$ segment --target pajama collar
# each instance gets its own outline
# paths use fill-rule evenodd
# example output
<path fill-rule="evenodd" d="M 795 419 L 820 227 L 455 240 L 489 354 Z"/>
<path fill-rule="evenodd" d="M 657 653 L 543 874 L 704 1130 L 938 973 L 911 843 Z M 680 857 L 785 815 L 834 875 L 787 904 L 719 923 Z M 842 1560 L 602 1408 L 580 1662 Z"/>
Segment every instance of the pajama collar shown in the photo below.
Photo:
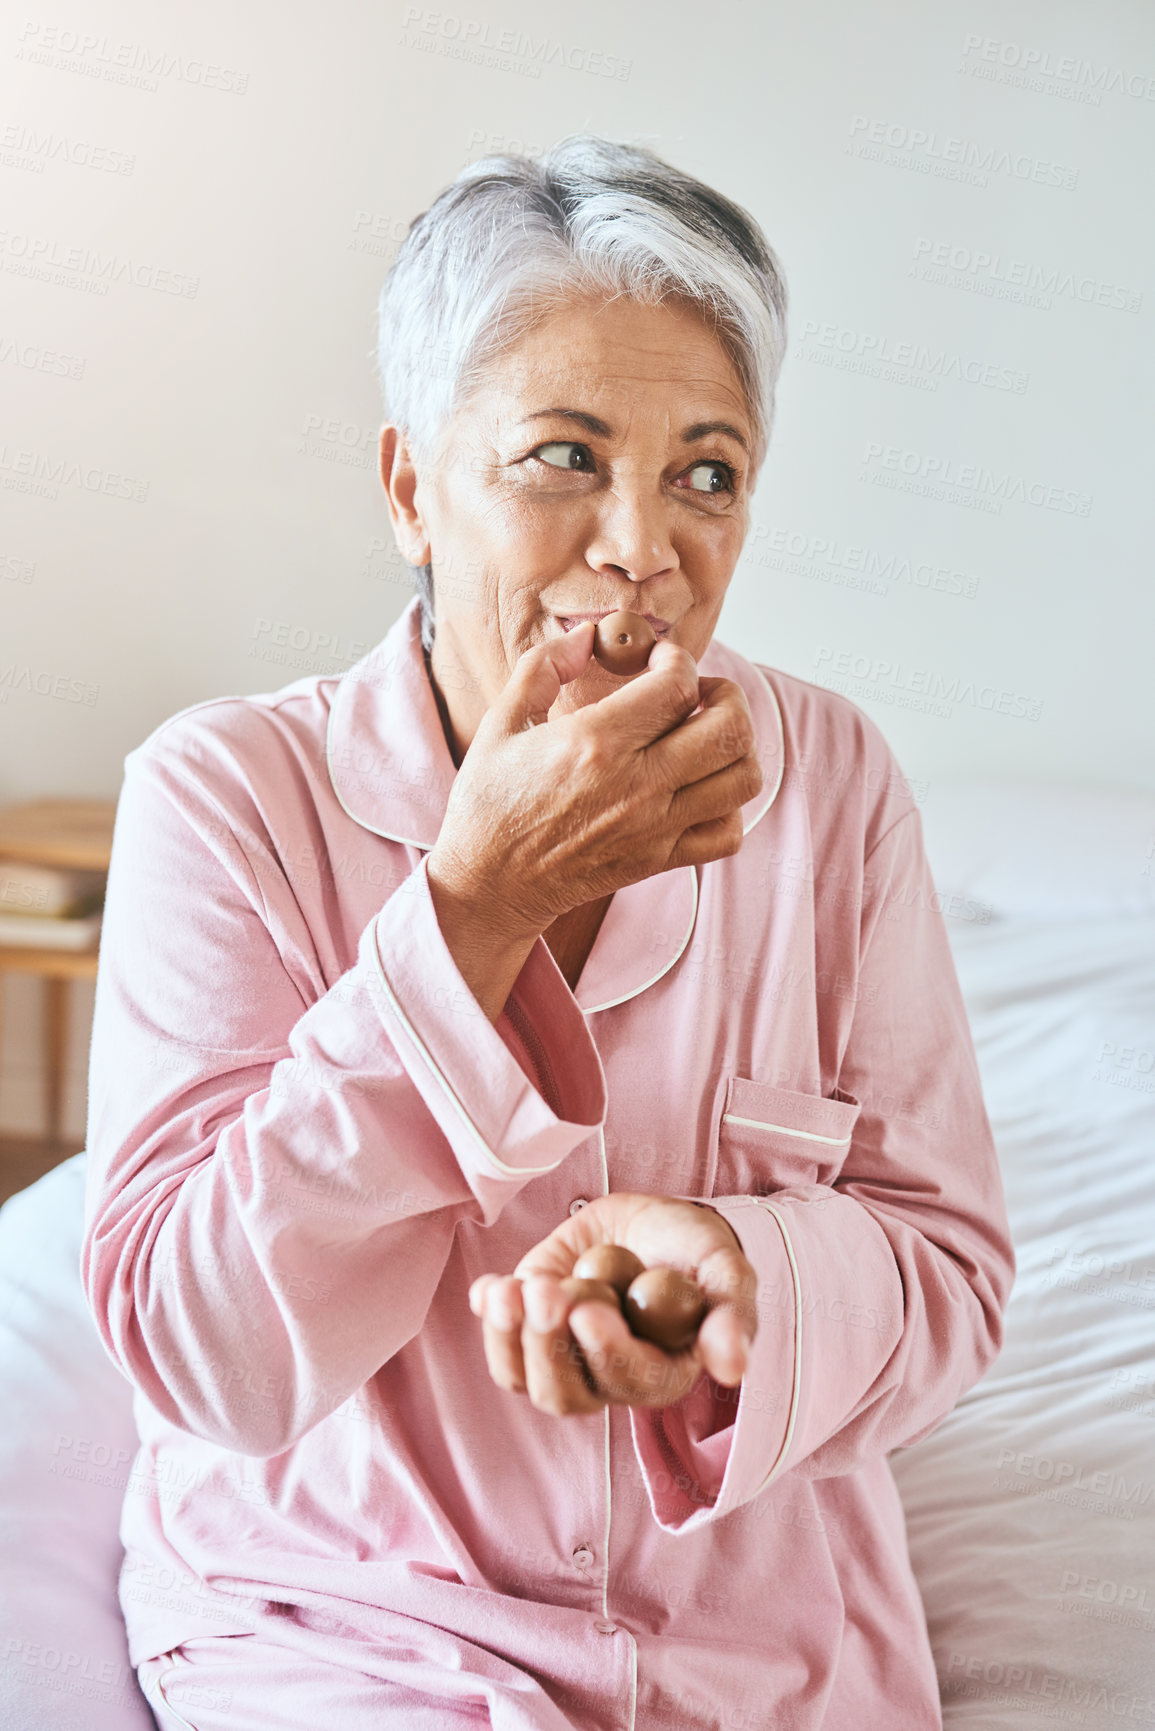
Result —
<path fill-rule="evenodd" d="M 327 754 L 329 772 L 339 804 L 359 825 L 376 834 L 426 852 L 435 845 L 457 769 L 451 757 L 420 645 L 420 600 L 415 596 L 385 637 L 338 681 L 329 718 Z M 669 971 L 689 941 L 697 912 L 699 868 L 689 865 L 640 880 L 615 892 L 574 994 L 583 1010 L 604 1009 L 632 997 Z M 744 835 L 749 833 L 771 807 L 782 783 L 785 753 L 781 712 L 773 690 L 757 666 L 714 638 L 699 661 L 700 673 L 731 678 L 743 688 L 750 707 L 764 783 L 759 793 L 742 807 Z"/>

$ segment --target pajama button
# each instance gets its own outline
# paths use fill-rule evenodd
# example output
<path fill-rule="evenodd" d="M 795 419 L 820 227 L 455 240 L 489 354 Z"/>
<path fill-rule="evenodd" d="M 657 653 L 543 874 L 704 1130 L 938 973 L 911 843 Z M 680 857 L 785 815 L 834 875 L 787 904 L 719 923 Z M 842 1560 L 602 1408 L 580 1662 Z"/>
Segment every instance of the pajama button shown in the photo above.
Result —
<path fill-rule="evenodd" d="M 607 1635 L 611 1635 L 617 1632 L 617 1627 L 612 1623 L 607 1621 L 597 1620 L 594 1625 L 596 1631 Z"/>
<path fill-rule="evenodd" d="M 575 1215 L 579 1210 L 588 1204 L 588 1199 L 579 1197 L 570 1202 L 568 1211 L 571 1216 Z"/>
<path fill-rule="evenodd" d="M 584 1545 L 574 1550 L 572 1559 L 576 1566 L 582 1569 L 588 1568 L 594 1562 L 594 1553 L 588 1546 Z"/>

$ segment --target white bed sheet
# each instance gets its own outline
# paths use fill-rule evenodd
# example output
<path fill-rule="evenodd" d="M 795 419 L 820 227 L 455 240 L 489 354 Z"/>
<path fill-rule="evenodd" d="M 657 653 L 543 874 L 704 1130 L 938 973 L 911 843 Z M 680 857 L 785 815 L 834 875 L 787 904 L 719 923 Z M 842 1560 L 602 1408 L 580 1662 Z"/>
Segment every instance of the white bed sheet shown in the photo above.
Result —
<path fill-rule="evenodd" d="M 892 1458 L 940 1675 L 946 1727 L 1042 1731 L 1058 1722 L 1090 1727 L 1155 1722 L 1155 903 L 1145 882 L 1146 837 L 1155 836 L 1155 798 L 1142 794 L 1097 833 L 1092 811 L 1066 808 L 1071 837 L 1061 869 L 1045 859 L 1060 840 L 1035 818 L 1036 803 L 999 817 L 1014 824 L 1016 845 L 995 858 L 988 840 L 968 839 L 954 807 L 945 826 L 926 824 L 937 883 L 951 882 L 973 902 L 985 884 L 990 923 L 974 917 L 947 920 L 1004 1174 L 1018 1264 L 1001 1356 L 931 1437 Z M 1048 917 L 1031 914 L 1032 861 L 1038 876 L 1064 892 L 1037 896 Z"/>
<path fill-rule="evenodd" d="M 138 1443 L 132 1413 L 132 1389 L 105 1352 L 87 1308 L 78 1270 L 83 1220 L 85 1157 L 79 1153 L 9 1200 L 0 1211 L 0 1658 L 3 1731 L 155 1731 L 155 1723 L 132 1670 L 115 1586 L 123 1556 L 118 1536 L 120 1511 Z"/>

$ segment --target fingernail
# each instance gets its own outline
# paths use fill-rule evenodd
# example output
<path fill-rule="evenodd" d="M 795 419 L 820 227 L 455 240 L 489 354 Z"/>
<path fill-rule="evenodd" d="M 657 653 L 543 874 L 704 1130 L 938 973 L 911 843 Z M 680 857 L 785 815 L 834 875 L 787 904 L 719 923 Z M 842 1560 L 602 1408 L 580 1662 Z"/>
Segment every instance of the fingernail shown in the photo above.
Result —
<path fill-rule="evenodd" d="M 744 1345 L 732 1351 L 730 1357 L 730 1362 L 726 1379 L 718 1379 L 725 1387 L 736 1388 L 743 1380 L 748 1368 L 748 1352 Z"/>
<path fill-rule="evenodd" d="M 493 1293 L 488 1302 L 489 1319 L 495 1327 L 501 1330 L 511 1330 L 517 1326 L 517 1320 L 509 1297 L 506 1293 L 499 1291 Z"/>
<path fill-rule="evenodd" d="M 547 1333 L 558 1327 L 564 1316 L 564 1304 L 560 1292 L 537 1280 L 527 1282 L 524 1288 L 524 1302 L 527 1319 L 531 1328 L 540 1333 Z"/>

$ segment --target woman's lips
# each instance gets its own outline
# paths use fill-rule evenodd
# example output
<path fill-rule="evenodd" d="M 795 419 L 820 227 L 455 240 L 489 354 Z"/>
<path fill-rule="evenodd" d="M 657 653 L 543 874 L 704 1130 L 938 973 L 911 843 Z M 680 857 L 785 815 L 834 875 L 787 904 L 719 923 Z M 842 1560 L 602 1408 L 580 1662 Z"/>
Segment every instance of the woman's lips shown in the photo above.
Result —
<path fill-rule="evenodd" d="M 576 624 L 588 621 L 598 622 L 613 613 L 622 609 L 608 608 L 595 612 L 588 612 L 554 616 L 567 632 Z M 671 622 L 647 613 L 639 615 L 647 620 L 654 632 L 657 639 L 670 631 Z"/>

